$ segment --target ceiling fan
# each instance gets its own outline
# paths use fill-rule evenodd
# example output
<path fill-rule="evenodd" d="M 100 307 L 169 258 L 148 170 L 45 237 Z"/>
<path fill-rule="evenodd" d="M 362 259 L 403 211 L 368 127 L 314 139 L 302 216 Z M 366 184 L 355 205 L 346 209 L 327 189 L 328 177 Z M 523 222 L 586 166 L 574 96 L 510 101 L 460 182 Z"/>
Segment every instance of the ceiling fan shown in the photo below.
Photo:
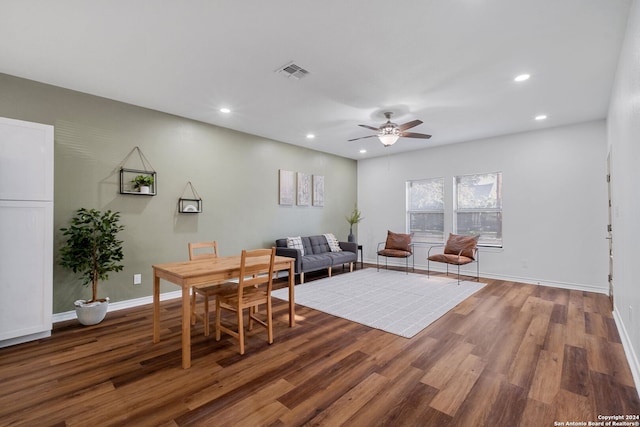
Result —
<path fill-rule="evenodd" d="M 406 132 L 406 130 L 423 123 L 421 120 L 414 120 L 401 125 L 394 124 L 390 120 L 392 113 L 390 112 L 385 112 L 384 114 L 388 121 L 378 128 L 361 124 L 359 126 L 379 132 L 377 134 L 348 140 L 349 141 L 353 141 L 366 138 L 375 137 L 377 136 L 381 143 L 385 146 L 391 146 L 397 141 L 399 137 L 418 138 L 427 139 L 431 138 L 431 135 L 411 132 Z"/>

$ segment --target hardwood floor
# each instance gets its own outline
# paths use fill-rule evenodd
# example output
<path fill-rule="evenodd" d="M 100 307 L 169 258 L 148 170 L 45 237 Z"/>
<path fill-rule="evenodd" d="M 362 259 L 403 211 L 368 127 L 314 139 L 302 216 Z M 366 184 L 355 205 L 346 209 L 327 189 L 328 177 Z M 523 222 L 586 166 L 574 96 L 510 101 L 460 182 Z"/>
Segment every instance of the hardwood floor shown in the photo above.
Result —
<path fill-rule="evenodd" d="M 596 422 L 599 415 L 640 415 L 640 402 L 605 295 L 485 279 L 487 286 L 413 338 L 406 339 L 297 305 L 297 326 L 288 328 L 286 302 L 274 299 L 275 343 L 268 346 L 263 327 L 248 333 L 245 356 L 237 355 L 237 345 L 229 336 L 219 342 L 203 336 L 202 323 L 192 329 L 192 369 L 181 369 L 179 299 L 162 303 L 161 343 L 152 344 L 152 305 L 109 313 L 104 323 L 86 328 L 73 321 L 56 324 L 52 337 L 0 350 L 0 425 L 49 426 L 257 426 L 338 425 L 367 426 L 554 426 L 554 422 Z M 319 276 L 308 274 L 307 282 Z"/>

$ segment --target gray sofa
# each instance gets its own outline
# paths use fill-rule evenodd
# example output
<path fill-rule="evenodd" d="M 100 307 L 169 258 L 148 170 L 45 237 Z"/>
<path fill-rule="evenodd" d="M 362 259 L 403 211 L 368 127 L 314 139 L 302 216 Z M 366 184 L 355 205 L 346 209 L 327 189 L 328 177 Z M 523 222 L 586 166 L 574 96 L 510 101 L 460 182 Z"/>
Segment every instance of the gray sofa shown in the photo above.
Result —
<path fill-rule="evenodd" d="M 276 239 L 276 255 L 295 258 L 295 274 L 299 274 L 300 278 L 300 283 L 304 283 L 304 273 L 318 270 L 327 269 L 329 277 L 331 277 L 332 267 L 347 264 L 349 264 L 350 271 L 353 271 L 353 265 L 357 258 L 357 243 L 353 242 L 338 242 L 342 251 L 333 253 L 326 239 L 323 235 L 317 235 L 315 236 L 301 236 L 304 251 L 304 255 L 301 254 L 301 250 L 287 247 L 287 238 Z"/>

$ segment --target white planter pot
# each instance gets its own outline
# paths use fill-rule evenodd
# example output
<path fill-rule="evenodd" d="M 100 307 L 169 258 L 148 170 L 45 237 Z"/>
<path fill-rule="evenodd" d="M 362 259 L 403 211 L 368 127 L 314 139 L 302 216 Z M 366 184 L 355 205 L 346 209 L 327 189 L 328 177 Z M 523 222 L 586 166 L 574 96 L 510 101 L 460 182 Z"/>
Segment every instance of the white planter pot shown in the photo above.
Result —
<path fill-rule="evenodd" d="M 86 300 L 78 300 L 74 302 L 74 304 L 78 320 L 82 325 L 94 325 L 100 323 L 105 318 L 108 308 L 109 299 L 107 297 L 105 302 L 99 301 L 86 304 Z"/>
<path fill-rule="evenodd" d="M 150 193 L 150 187 L 148 186 L 140 186 L 139 188 L 139 192 L 142 193 L 146 194 Z"/>

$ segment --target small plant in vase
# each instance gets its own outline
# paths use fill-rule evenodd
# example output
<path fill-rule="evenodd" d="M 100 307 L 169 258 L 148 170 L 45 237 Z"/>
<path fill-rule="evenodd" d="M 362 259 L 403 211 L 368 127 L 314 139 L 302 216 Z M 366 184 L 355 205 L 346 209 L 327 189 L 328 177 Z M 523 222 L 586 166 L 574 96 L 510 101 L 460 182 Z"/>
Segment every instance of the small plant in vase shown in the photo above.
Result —
<path fill-rule="evenodd" d="M 154 182 L 153 176 L 149 175 L 137 175 L 132 181 L 134 188 L 138 189 L 140 193 L 150 193 L 150 189 Z"/>
<path fill-rule="evenodd" d="M 354 225 L 360 222 L 364 219 L 362 216 L 361 211 L 358 210 L 356 206 L 350 215 L 345 217 L 347 221 L 350 225 L 350 230 L 348 238 L 349 243 L 350 242 L 356 242 L 355 237 L 353 234 L 353 225 Z"/>
<path fill-rule="evenodd" d="M 125 228 L 119 224 L 119 213 L 110 211 L 103 212 L 93 209 L 79 208 L 70 222 L 70 226 L 60 229 L 67 240 L 60 250 L 61 258 L 60 262 L 61 266 L 81 275 L 82 285 L 87 286 L 92 284 L 92 298 L 88 300 L 78 300 L 74 303 L 79 322 L 87 326 L 99 323 L 104 319 L 108 306 L 108 298 L 98 299 L 98 286 L 99 280 L 107 280 L 110 272 L 122 271 L 123 265 L 119 263 L 123 258 L 123 252 L 122 241 L 117 239 L 117 234 Z"/>

